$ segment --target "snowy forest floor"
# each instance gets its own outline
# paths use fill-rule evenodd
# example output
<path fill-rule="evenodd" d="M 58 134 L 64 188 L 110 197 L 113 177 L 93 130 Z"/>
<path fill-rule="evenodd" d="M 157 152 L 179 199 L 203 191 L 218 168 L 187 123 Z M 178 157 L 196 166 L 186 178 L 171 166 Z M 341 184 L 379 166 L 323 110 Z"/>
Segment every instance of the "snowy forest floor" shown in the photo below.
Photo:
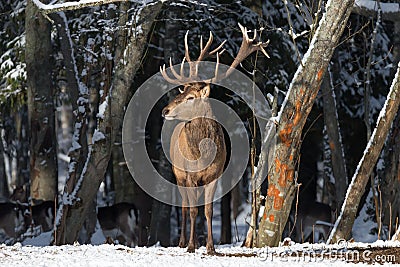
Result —
<path fill-rule="evenodd" d="M 219 214 L 219 203 L 216 203 L 213 227 L 216 251 L 216 255 L 212 256 L 207 255 L 205 247 L 201 247 L 194 253 L 188 253 L 185 248 L 171 247 L 166 248 L 158 246 L 132 248 L 120 245 L 113 245 L 105 244 L 105 238 L 99 227 L 92 237 L 92 245 L 83 245 L 49 246 L 52 232 L 47 232 L 32 238 L 28 238 L 12 246 L 0 244 L 0 267 L 7 266 L 19 266 L 23 265 L 30 266 L 115 266 L 208 266 L 269 266 L 273 263 L 274 267 L 286 266 L 344 266 L 367 266 L 373 264 L 391 266 L 395 264 L 400 264 L 400 242 L 382 241 L 377 241 L 377 236 L 369 233 L 374 224 L 367 220 L 368 216 L 366 213 L 367 205 L 362 209 L 353 228 L 353 237 L 356 242 L 331 245 L 306 243 L 302 244 L 291 242 L 289 246 L 282 246 L 275 248 L 259 248 L 252 249 L 240 247 L 247 232 L 246 217 L 250 210 L 250 205 L 246 205 L 237 219 L 237 223 L 232 233 L 236 243 L 232 245 L 218 245 L 221 222 Z M 177 225 L 172 221 L 172 229 L 178 229 Z M 170 234 L 178 235 L 174 231 Z"/>
<path fill-rule="evenodd" d="M 356 242 L 337 245 L 311 244 L 294 244 L 273 248 L 251 249 L 240 247 L 240 244 L 232 245 L 216 245 L 216 255 L 212 256 L 207 255 L 205 247 L 198 248 L 195 253 L 188 253 L 185 249 L 174 247 L 165 248 L 157 246 L 147 248 L 143 247 L 131 248 L 119 245 L 76 245 L 54 246 L 24 246 L 19 243 L 12 246 L 0 245 L 0 266 L 7 266 L 101 266 L 191 266 L 266 266 L 272 264 L 276 267 L 292 265 L 301 266 L 347 266 L 367 266 L 371 264 L 377 264 L 385 266 L 391 266 L 395 263 L 400 265 L 400 242 L 377 241 L 373 243 L 362 243 Z"/>

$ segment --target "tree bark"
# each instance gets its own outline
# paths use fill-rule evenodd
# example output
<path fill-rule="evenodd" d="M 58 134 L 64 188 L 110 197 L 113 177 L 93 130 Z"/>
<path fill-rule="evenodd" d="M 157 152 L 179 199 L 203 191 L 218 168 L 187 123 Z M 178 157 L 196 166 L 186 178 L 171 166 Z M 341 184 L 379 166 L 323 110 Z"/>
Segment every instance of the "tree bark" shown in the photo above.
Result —
<path fill-rule="evenodd" d="M 400 192 L 400 119 L 400 109 L 393 123 L 388 142 L 386 146 L 385 165 L 384 177 L 382 183 L 382 203 L 389 203 L 389 205 L 383 205 L 383 223 L 389 226 L 389 237 L 396 229 L 396 218 L 400 217 L 400 198 L 398 197 Z M 400 20 L 394 22 L 394 29 L 393 52 L 392 50 L 395 65 L 397 65 L 400 60 Z"/>
<path fill-rule="evenodd" d="M 343 146 L 341 138 L 337 111 L 336 110 L 336 101 L 335 96 L 334 89 L 331 85 L 331 78 L 328 72 L 325 77 L 321 86 L 322 96 L 323 94 L 323 103 L 324 121 L 325 123 L 329 146 L 331 153 L 332 172 L 335 179 L 336 198 L 337 208 L 341 207 L 345 197 L 346 191 L 348 185 L 348 181 L 345 164 Z"/>
<path fill-rule="evenodd" d="M 33 203 L 41 201 L 54 201 L 57 191 L 57 179 L 58 175 L 57 166 L 57 152 L 55 128 L 54 85 L 52 82 L 52 63 L 51 56 L 52 52 L 51 35 L 50 36 L 51 25 L 45 17 L 41 15 L 39 11 L 32 1 L 28 0 L 26 10 L 26 51 L 25 55 L 27 75 L 28 101 L 28 107 L 30 126 L 30 166 L 31 188 L 31 196 Z"/>
<path fill-rule="evenodd" d="M 348 0 L 342 1 L 336 0 L 328 1 L 325 12 L 314 35 L 309 48 L 303 59 L 301 64 L 295 74 L 283 103 L 277 119 L 279 124 L 277 128 L 278 138 L 272 164 L 274 165 L 269 171 L 268 176 L 269 185 L 266 200 L 266 204 L 263 216 L 261 220 L 258 234 L 257 247 L 272 246 L 277 246 L 281 238 L 283 230 L 288 218 L 296 187 L 295 182 L 295 169 L 301 142 L 301 134 L 307 117 L 310 112 L 328 65 L 333 53 L 344 30 L 354 4 L 354 0 Z"/>
<path fill-rule="evenodd" d="M 223 244 L 230 244 L 232 241 L 232 237 L 231 230 L 232 232 L 231 225 L 231 191 L 230 191 L 222 197 L 221 202 L 221 238 L 220 243 Z"/>
<path fill-rule="evenodd" d="M 5 170 L 4 157 L 4 151 L 3 142 L 0 137 L 0 140 L 0 182 L 0 199 L 7 199 L 9 196 L 9 192 L 7 179 Z"/>
<path fill-rule="evenodd" d="M 64 244 L 71 244 L 76 240 L 91 202 L 95 196 L 101 182 L 103 181 L 107 166 L 111 156 L 111 150 L 117 131 L 121 126 L 123 121 L 124 109 L 130 95 L 130 90 L 135 73 L 139 69 L 141 62 L 141 58 L 146 46 L 148 36 L 151 31 L 151 27 L 161 8 L 161 4 L 157 3 L 156 4 L 145 6 L 140 13 L 140 21 L 143 21 L 142 26 L 142 32 L 128 36 L 127 28 L 125 27 L 125 23 L 119 27 L 120 31 L 117 37 L 117 42 L 115 60 L 115 70 L 112 88 L 109 93 L 109 100 L 103 118 L 99 120 L 98 128 L 94 135 L 100 136 L 90 147 L 83 171 L 77 181 L 71 194 L 64 193 L 62 210 L 58 217 L 65 223 L 56 222 L 55 240 L 55 244 L 59 245 Z M 126 20 L 127 13 L 122 13 L 121 22 Z"/>
<path fill-rule="evenodd" d="M 400 123 L 400 112 L 398 111 L 395 119 L 392 126 L 391 132 L 386 145 L 385 162 L 385 167 L 384 174 L 382 180 L 381 193 L 382 191 L 382 203 L 385 203 L 382 208 L 383 224 L 388 226 L 389 236 L 396 231 L 396 218 L 400 218 L 400 199 L 399 195 L 400 189 Z"/>
<path fill-rule="evenodd" d="M 365 187 L 381 151 L 399 106 L 400 102 L 400 65 L 399 63 L 397 71 L 384 106 L 380 113 L 376 127 L 368 143 L 363 156 L 359 163 L 350 185 L 347 191 L 346 198 L 342 207 L 342 209 L 328 240 L 328 243 L 334 243 L 341 239 L 349 239 L 354 222 L 361 197 L 365 191 Z"/>

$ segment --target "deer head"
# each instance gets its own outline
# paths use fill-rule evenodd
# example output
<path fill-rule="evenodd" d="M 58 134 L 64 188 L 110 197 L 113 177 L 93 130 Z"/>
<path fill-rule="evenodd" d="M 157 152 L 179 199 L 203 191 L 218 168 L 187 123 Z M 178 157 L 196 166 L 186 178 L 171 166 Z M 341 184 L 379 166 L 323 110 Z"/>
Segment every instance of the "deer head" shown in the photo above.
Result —
<path fill-rule="evenodd" d="M 198 100 L 206 100 L 210 93 L 210 84 L 218 81 L 227 78 L 240 63 L 248 56 L 255 51 L 260 50 L 265 56 L 269 57 L 264 49 L 270 41 L 264 42 L 257 41 L 258 37 L 256 29 L 252 38 L 248 38 L 247 28 L 239 24 L 243 37 L 242 43 L 238 53 L 234 60 L 225 73 L 219 73 L 219 57 L 225 50 L 223 46 L 227 40 L 222 42 L 219 46 L 210 52 L 209 50 L 213 41 L 213 36 L 211 32 L 208 41 L 203 48 L 203 38 L 200 39 L 200 54 L 197 60 L 192 61 L 189 55 L 188 38 L 188 31 L 184 37 L 185 47 L 185 55 L 181 64 L 180 73 L 177 72 L 173 66 L 170 57 L 170 68 L 174 79 L 167 74 L 165 64 L 160 69 L 162 75 L 167 82 L 178 85 L 184 85 L 183 91 L 180 88 L 180 94 L 163 109 L 162 113 L 163 117 L 169 120 L 173 119 L 186 120 L 193 118 L 193 112 L 194 110 L 202 115 L 203 112 L 207 112 L 207 105 L 205 101 L 195 101 Z M 206 58 L 216 54 L 217 61 L 215 69 L 214 77 L 207 79 L 200 79 L 198 73 L 199 67 L 199 63 Z M 189 75 L 185 77 L 184 70 L 184 65 L 186 60 L 189 65 Z M 192 114 L 189 118 L 187 114 Z"/>

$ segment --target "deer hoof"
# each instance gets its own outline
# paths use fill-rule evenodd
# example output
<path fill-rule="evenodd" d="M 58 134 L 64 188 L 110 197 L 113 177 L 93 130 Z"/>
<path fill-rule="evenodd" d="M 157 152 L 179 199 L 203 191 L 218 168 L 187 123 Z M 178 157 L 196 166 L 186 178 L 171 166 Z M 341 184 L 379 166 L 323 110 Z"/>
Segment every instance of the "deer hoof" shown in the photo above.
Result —
<path fill-rule="evenodd" d="M 215 255 L 216 253 L 214 247 L 215 246 L 207 246 L 207 254 L 210 255 Z"/>
<path fill-rule="evenodd" d="M 181 248 L 185 248 L 186 246 L 186 242 L 184 240 L 180 240 L 178 246 Z"/>
<path fill-rule="evenodd" d="M 187 251 L 187 252 L 192 253 L 196 252 L 195 251 L 195 246 L 193 245 L 189 245 Z"/>

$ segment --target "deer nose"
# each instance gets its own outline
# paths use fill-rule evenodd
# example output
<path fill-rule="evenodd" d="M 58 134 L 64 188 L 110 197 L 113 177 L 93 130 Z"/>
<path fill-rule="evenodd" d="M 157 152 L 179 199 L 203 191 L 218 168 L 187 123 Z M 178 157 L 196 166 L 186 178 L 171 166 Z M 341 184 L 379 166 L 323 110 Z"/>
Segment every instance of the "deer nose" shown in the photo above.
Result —
<path fill-rule="evenodd" d="M 162 111 L 162 116 L 164 117 L 169 114 L 170 110 L 168 108 L 164 108 Z"/>

